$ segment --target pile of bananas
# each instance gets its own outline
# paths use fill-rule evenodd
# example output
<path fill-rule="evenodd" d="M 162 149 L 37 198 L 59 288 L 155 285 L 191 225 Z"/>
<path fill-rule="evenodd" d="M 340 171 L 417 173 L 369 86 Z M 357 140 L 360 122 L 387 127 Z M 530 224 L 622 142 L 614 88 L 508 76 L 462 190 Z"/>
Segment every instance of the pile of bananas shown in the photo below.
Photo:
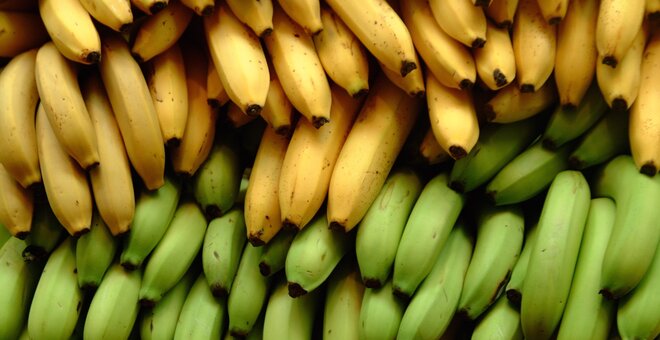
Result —
<path fill-rule="evenodd" d="M 660 0 L 0 0 L 0 323 L 0 339 L 469 339 L 657 339 L 660 331 L 660 127 Z"/>

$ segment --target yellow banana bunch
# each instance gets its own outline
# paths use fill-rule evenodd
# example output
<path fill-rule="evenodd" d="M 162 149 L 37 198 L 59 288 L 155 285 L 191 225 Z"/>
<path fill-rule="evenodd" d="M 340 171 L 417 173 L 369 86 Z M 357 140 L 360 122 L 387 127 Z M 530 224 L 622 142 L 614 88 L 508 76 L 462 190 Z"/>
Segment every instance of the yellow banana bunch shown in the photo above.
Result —
<path fill-rule="evenodd" d="M 4 32 L 0 37 L 0 57 L 12 57 L 30 49 L 38 47 L 50 39 L 39 13 L 6 11 L 0 11 L 0 29 Z"/>
<path fill-rule="evenodd" d="M 539 6 L 544 19 L 551 25 L 559 24 L 563 20 L 567 13 L 569 5 L 570 0 L 537 0 Z"/>
<path fill-rule="evenodd" d="M 237 18 L 252 29 L 257 36 L 263 37 L 272 32 L 273 27 L 272 25 L 273 5 L 272 0 L 224 0 Z"/>
<path fill-rule="evenodd" d="M 130 0 L 80 0 L 80 2 L 87 12 L 95 19 L 102 24 L 118 32 L 124 32 L 128 31 L 133 22 L 133 13 L 132 13 Z"/>
<path fill-rule="evenodd" d="M 489 6 L 485 10 L 486 15 L 499 27 L 503 27 L 507 28 L 512 26 L 514 19 L 519 0 L 492 0 Z"/>
<path fill-rule="evenodd" d="M 602 0 L 600 4 L 597 22 L 596 34 L 595 38 L 600 62 L 609 66 L 615 68 L 624 56 L 625 52 L 630 48 L 638 32 L 642 27 L 643 20 L 645 12 L 645 0 Z"/>
<path fill-rule="evenodd" d="M 320 0 L 277 0 L 280 6 L 289 17 L 305 29 L 306 32 L 312 36 L 322 31 L 324 27 L 321 17 L 321 9 Z"/>
<path fill-rule="evenodd" d="M 381 72 L 394 84 L 398 87 L 406 92 L 409 96 L 414 97 L 424 97 L 425 93 L 424 74 L 423 76 L 422 68 L 418 68 L 412 71 L 407 75 L 403 77 L 398 73 L 386 68 L 382 63 L 378 62 Z M 415 60 L 418 62 L 418 59 Z"/>
<path fill-rule="evenodd" d="M 131 52 L 139 62 L 145 62 L 166 50 L 178 41 L 192 19 L 194 12 L 183 4 L 178 0 L 174 0 L 161 10 L 145 19 L 135 34 L 135 39 L 131 47 Z M 166 1 L 161 3 L 168 3 Z"/>
<path fill-rule="evenodd" d="M 475 48 L 480 48 L 484 46 L 487 40 L 486 34 L 487 28 L 486 16 L 482 8 L 473 5 L 470 0 L 429 0 L 428 3 L 437 22 L 444 31 L 450 36 L 468 47 Z"/>
<path fill-rule="evenodd" d="M 499 28 L 489 22 L 486 34 L 486 38 L 488 42 L 484 47 L 473 51 L 477 72 L 480 78 L 490 90 L 497 90 L 513 82 L 516 76 L 516 61 L 511 38 L 507 29 L 503 28 Z"/>
<path fill-rule="evenodd" d="M 169 4 L 169 0 L 130 0 L 131 4 L 140 10 L 148 15 L 154 15 L 166 8 Z"/>

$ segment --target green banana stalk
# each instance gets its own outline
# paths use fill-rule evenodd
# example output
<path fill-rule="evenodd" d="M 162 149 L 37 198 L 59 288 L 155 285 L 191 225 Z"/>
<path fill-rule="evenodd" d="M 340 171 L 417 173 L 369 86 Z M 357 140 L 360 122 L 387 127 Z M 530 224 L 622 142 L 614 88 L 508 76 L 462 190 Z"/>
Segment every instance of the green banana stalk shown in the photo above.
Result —
<path fill-rule="evenodd" d="M 264 248 L 259 264 L 261 274 L 265 276 L 271 276 L 284 269 L 287 253 L 296 234 L 297 231 L 282 229 L 273 238 L 270 242 L 263 246 Z"/>
<path fill-rule="evenodd" d="M 471 340 L 523 340 L 523 335 L 520 320 L 520 315 L 519 311 L 505 296 L 501 296 L 497 300 L 484 314 L 475 327 L 472 334 Z"/>
<path fill-rule="evenodd" d="M 448 173 L 443 172 L 430 180 L 424 187 L 411 212 L 400 240 L 395 258 L 392 282 L 394 293 L 408 300 L 431 270 L 436 259 L 456 222 L 465 202 L 465 197 L 449 188 L 448 183 L 449 178 Z"/>
<path fill-rule="evenodd" d="M 34 209 L 30 234 L 25 238 L 27 246 L 23 252 L 23 258 L 27 261 L 37 261 L 47 259 L 49 255 L 66 236 L 66 230 L 57 219 L 52 210 L 47 202 L 37 202 Z"/>
<path fill-rule="evenodd" d="M 297 298 L 292 298 L 288 292 L 288 285 L 286 279 L 283 278 L 278 281 L 270 295 L 266 308 L 263 327 L 263 340 L 279 340 L 283 339 L 292 340 L 303 340 L 312 339 L 312 335 L 314 323 L 321 302 L 322 294 L 320 289 L 316 290 Z"/>
<path fill-rule="evenodd" d="M 227 312 L 226 303 L 226 298 L 222 297 L 217 298 L 213 296 L 205 278 L 202 272 L 192 286 L 186 298 L 177 321 L 175 333 L 173 339 L 178 340 L 203 339 L 219 339 L 225 326 L 225 320 Z"/>
<path fill-rule="evenodd" d="M 234 278 L 236 274 L 244 247 L 246 242 L 244 217 L 242 208 L 238 207 L 234 207 L 222 216 L 212 219 L 209 224 L 204 239 L 202 249 L 202 260 L 203 270 L 211 290 L 214 296 L 224 296 L 228 295 L 231 289 Z"/>
<path fill-rule="evenodd" d="M 521 305 L 521 324 L 526 339 L 549 339 L 559 324 L 570 290 L 590 203 L 590 188 L 582 173 L 572 170 L 566 170 L 559 173 L 552 182 L 546 197 L 538 224 L 537 237 L 529 261 L 524 281 Z"/>
<path fill-rule="evenodd" d="M 136 203 L 135 213 L 120 258 L 120 263 L 128 269 L 136 269 L 142 266 L 143 261 L 148 257 L 162 238 L 169 226 L 173 217 L 178 204 L 181 192 L 181 184 L 175 179 L 166 176 L 164 185 L 156 190 L 150 191 L 143 189 L 140 193 Z"/>
<path fill-rule="evenodd" d="M 505 289 L 505 293 L 509 301 L 519 309 L 522 297 L 522 289 L 528 266 L 529 260 L 535 242 L 537 231 L 537 227 L 538 223 L 534 223 L 527 231 L 524 241 L 522 249 L 518 258 L 512 269 L 510 277 Z"/>
<path fill-rule="evenodd" d="M 370 288 L 378 288 L 389 278 L 402 234 L 411 211 L 422 190 L 422 181 L 418 174 L 410 168 L 401 168 L 393 170 L 386 180 L 380 192 L 370 207 L 359 225 L 356 236 L 356 253 L 362 279 L 366 286 Z"/>
<path fill-rule="evenodd" d="M 185 201 L 178 206 L 167 231 L 152 253 L 145 267 L 139 297 L 141 303 L 148 306 L 157 303 L 163 296 L 167 292 L 176 285 L 189 269 L 202 245 L 207 227 L 205 218 L 201 210 L 195 202 Z"/>
<path fill-rule="evenodd" d="M 358 340 L 360 327 L 360 313 L 365 287 L 361 280 L 359 269 L 355 258 L 351 256 L 343 259 L 328 280 L 327 290 L 325 300 L 323 318 L 323 338 L 326 340 Z"/>
<path fill-rule="evenodd" d="M 628 123 L 628 114 L 625 112 L 618 112 L 610 110 L 591 128 L 585 133 L 578 142 L 575 148 L 569 157 L 569 163 L 572 169 L 585 169 L 605 162 L 618 155 L 629 153 Z"/>
<path fill-rule="evenodd" d="M 113 236 L 98 212 L 95 210 L 92 217 L 90 231 L 76 240 L 76 263 L 79 286 L 85 290 L 95 290 L 101 283 L 107 270 L 111 265 L 118 247 L 118 240 Z"/>
<path fill-rule="evenodd" d="M 366 288 L 363 296 L 360 314 L 360 329 L 359 338 L 366 340 L 392 340 L 396 339 L 400 324 L 406 308 L 406 302 L 398 296 L 393 294 L 393 288 L 392 281 L 388 280 L 381 288 Z"/>

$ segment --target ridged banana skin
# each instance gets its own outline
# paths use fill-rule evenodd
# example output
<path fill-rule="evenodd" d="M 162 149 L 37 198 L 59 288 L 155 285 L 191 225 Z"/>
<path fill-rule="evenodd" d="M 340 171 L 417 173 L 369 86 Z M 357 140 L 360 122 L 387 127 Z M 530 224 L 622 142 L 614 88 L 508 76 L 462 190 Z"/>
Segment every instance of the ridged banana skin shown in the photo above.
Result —
<path fill-rule="evenodd" d="M 127 268 L 137 268 L 142 266 L 143 262 L 156 246 L 168 229 L 179 202 L 182 188 L 178 180 L 166 176 L 164 185 L 157 190 L 151 191 L 144 189 L 140 191 L 137 197 L 135 212 L 133 220 L 128 234 L 123 243 L 123 249 L 120 258 L 121 264 Z"/>
<path fill-rule="evenodd" d="M 616 68 L 618 63 L 622 60 L 626 52 L 631 46 L 635 37 L 642 26 L 645 12 L 645 0 L 602 0 L 599 9 L 595 39 L 600 62 L 609 66 Z"/>
<path fill-rule="evenodd" d="M 29 234 L 31 230 L 34 211 L 34 195 L 32 191 L 24 188 L 7 172 L 2 164 L 0 164 L 0 223 L 14 236 L 21 239 L 25 239 Z"/>
<path fill-rule="evenodd" d="M 257 247 L 245 242 L 245 248 L 242 253 L 241 259 L 232 284 L 231 291 L 227 300 L 228 328 L 229 333 L 235 336 L 246 336 L 250 333 L 257 322 L 267 300 L 270 283 L 270 279 L 260 274 L 259 267 L 259 262 L 264 249 L 263 247 Z"/>
<path fill-rule="evenodd" d="M 513 306 L 506 296 L 500 296 L 494 304 L 485 312 L 483 317 L 478 321 L 473 331 L 471 338 L 473 340 L 523 340 L 523 335 L 520 323 L 520 314 L 517 308 Z"/>
<path fill-rule="evenodd" d="M 376 59 L 383 63 L 388 68 L 399 73 L 404 76 L 416 68 L 422 67 L 414 62 L 415 48 L 410 33 L 403 21 L 391 6 L 384 0 L 352 1 L 330 0 L 326 2 L 344 22 Z"/>
<path fill-rule="evenodd" d="M 492 0 L 489 6 L 485 10 L 486 15 L 499 27 L 506 28 L 511 27 L 513 23 L 515 15 L 519 0 Z"/>
<path fill-rule="evenodd" d="M 523 244 L 525 220 L 522 209 L 516 205 L 511 206 L 499 207 L 482 206 L 477 214 L 477 231 L 475 247 L 465 277 L 458 306 L 458 313 L 465 314 L 470 320 L 475 320 L 491 306 L 500 296 L 507 284 L 513 268 L 519 257 Z"/>
<path fill-rule="evenodd" d="M 228 5 L 223 3 L 218 6 L 212 15 L 204 18 L 204 31 L 209 51 L 223 86 L 231 100 L 245 113 L 252 116 L 257 116 L 262 109 L 267 98 L 270 76 L 265 53 L 258 36 L 232 13 Z M 225 53 L 231 50 L 237 53 Z"/>
<path fill-rule="evenodd" d="M 237 18 L 251 28 L 257 36 L 262 37 L 272 32 L 273 27 L 272 22 L 273 8 L 273 4 L 272 0 L 251 0 L 247 1 L 243 0 L 226 0 L 227 4 Z"/>
<path fill-rule="evenodd" d="M 362 280 L 368 288 L 379 288 L 387 281 L 392 270 L 398 246 L 411 211 L 422 190 L 423 184 L 421 179 L 417 172 L 410 168 L 401 168 L 393 171 L 385 182 L 383 187 L 360 223 L 357 230 L 355 250 Z"/>
<path fill-rule="evenodd" d="M 354 234 L 348 234 L 341 231 L 328 228 L 328 222 L 323 210 L 310 222 L 307 227 L 297 233 L 287 253 L 285 264 L 285 271 L 288 282 L 289 295 L 296 298 L 315 290 L 325 282 L 341 260 L 354 246 Z"/>
<path fill-rule="evenodd" d="M 44 268 L 34 293 L 27 321 L 28 334 L 31 339 L 68 339 L 72 335 L 80 314 L 80 309 L 83 302 L 83 293 L 78 284 L 76 271 L 75 248 L 75 242 L 72 237 L 67 237 L 50 256 Z"/>
<path fill-rule="evenodd" d="M 505 290 L 506 297 L 519 311 L 522 297 L 522 290 L 529 263 L 529 259 L 537 236 L 538 223 L 534 223 L 529 227 L 527 229 L 522 249 L 520 254 L 513 268 Z"/>
<path fill-rule="evenodd" d="M 135 196 L 130 164 L 116 119 L 99 74 L 95 72 L 90 74 L 84 82 L 83 96 L 98 140 L 98 149 L 100 164 L 88 171 L 96 208 L 114 236 L 128 232 L 135 213 Z"/>
<path fill-rule="evenodd" d="M 600 2 L 596 0 L 573 0 L 568 2 L 568 7 L 565 17 L 559 24 L 557 32 L 557 43 L 554 67 L 554 76 L 559 96 L 561 106 L 574 107 L 579 106 L 593 79 L 596 71 L 598 55 L 594 38 L 596 30 L 596 25 Z"/>
<path fill-rule="evenodd" d="M 41 105 L 44 109 L 58 142 L 69 155 L 84 169 L 89 169 L 97 165 L 99 161 L 97 138 L 78 83 L 78 69 L 76 65 L 61 54 L 52 42 L 48 42 L 40 47 L 37 53 L 35 63 L 35 77 Z"/>
<path fill-rule="evenodd" d="M 223 215 L 210 221 L 204 239 L 202 249 L 202 264 L 205 277 L 213 295 L 218 297 L 225 296 L 229 294 L 240 263 L 246 240 L 244 232 L 245 225 L 242 208 L 234 208 Z"/>
<path fill-rule="evenodd" d="M 93 214 L 90 232 L 82 236 L 76 240 L 76 262 L 78 285 L 84 290 L 96 290 L 104 280 L 106 272 L 111 266 L 119 245 L 118 239 L 114 237 L 98 213 Z"/>
<path fill-rule="evenodd" d="M 439 339 L 447 329 L 455 313 L 460 299 L 465 276 L 469 266 L 474 246 L 474 240 L 460 221 L 450 234 L 440 253 L 433 258 L 434 262 L 432 270 L 413 296 L 404 313 L 398 330 L 397 339 Z"/>
<path fill-rule="evenodd" d="M 287 254 L 291 244 L 297 232 L 292 230 L 282 230 L 276 234 L 272 240 L 268 244 L 264 245 L 264 249 L 259 262 L 260 273 L 265 276 L 271 276 L 279 272 L 284 268 Z"/>
<path fill-rule="evenodd" d="M 350 256 L 345 258 L 333 272 L 328 280 L 323 316 L 323 338 L 329 340 L 355 340 L 359 339 L 360 319 L 361 308 L 365 287 L 361 280 L 360 272 L 354 257 Z"/>
<path fill-rule="evenodd" d="M 611 160 L 602 167 L 594 179 L 594 193 L 596 197 L 604 196 L 613 198 L 617 206 L 614 228 L 611 235 L 603 261 L 601 279 L 601 294 L 607 297 L 617 299 L 627 294 L 641 281 L 651 264 L 660 239 L 660 231 L 657 227 L 657 222 L 660 218 L 660 211 L 656 208 L 660 202 L 660 176 L 651 178 L 637 172 L 630 155 L 621 155 Z"/>
<path fill-rule="evenodd" d="M 195 203 L 187 201 L 181 203 L 177 209 L 167 231 L 152 253 L 145 267 L 139 294 L 140 302 L 144 305 L 153 305 L 162 299 L 163 295 L 173 287 L 186 273 L 202 245 L 207 227 L 207 223 L 201 210 Z"/>
<path fill-rule="evenodd" d="M 473 53 L 479 78 L 492 90 L 497 90 L 505 86 L 514 81 L 516 74 L 515 56 L 511 39 L 508 30 L 504 28 L 499 28 L 490 22 L 488 22 L 486 37 L 488 43 L 482 48 L 474 50 Z"/>
<path fill-rule="evenodd" d="M 215 0 L 180 0 L 183 4 L 190 8 L 199 16 L 207 16 L 211 15 L 215 10 Z"/>
<path fill-rule="evenodd" d="M 308 34 L 313 36 L 323 31 L 324 27 L 321 17 L 321 1 L 317 0 L 277 0 L 279 6 L 288 16 L 305 29 Z"/>
<path fill-rule="evenodd" d="M 569 158 L 569 163 L 572 168 L 579 169 L 585 169 L 589 167 L 603 163 L 618 155 L 627 153 L 629 149 L 628 130 L 628 115 L 624 112 L 615 112 L 609 111 L 589 130 L 585 133 L 577 143 Z"/>
<path fill-rule="evenodd" d="M 38 4 L 39 12 L 45 27 L 54 44 L 64 57 L 74 62 L 85 64 L 93 64 L 98 63 L 101 58 L 101 46 L 99 34 L 94 24 L 90 15 L 79 1 L 73 0 L 39 0 Z"/>
<path fill-rule="evenodd" d="M 456 222 L 465 202 L 465 197 L 449 188 L 448 183 L 448 174 L 444 172 L 437 175 L 427 182 L 413 207 L 401 237 L 394 262 L 392 283 L 395 294 L 411 298 L 422 282 L 432 270 L 434 263 L 444 246 Z"/>
<path fill-rule="evenodd" d="M 494 97 L 489 100 L 486 104 L 485 111 L 486 121 L 496 123 L 511 123 L 538 115 L 556 103 L 557 97 L 557 92 L 553 81 L 547 81 L 542 87 L 531 93 L 527 92 L 521 92 L 517 83 L 512 83 L 497 91 Z"/>
<path fill-rule="evenodd" d="M 397 156 L 414 125 L 421 106 L 421 100 L 409 96 L 381 75 L 375 82 L 348 135 L 333 169 L 328 192 L 327 205 L 328 220 L 333 228 L 349 231 L 358 224 L 379 192 L 389 173 Z"/>
<path fill-rule="evenodd" d="M 84 337 L 91 339 L 129 339 L 130 334 L 137 319 L 139 310 L 138 297 L 141 281 L 142 270 L 126 271 L 118 262 L 110 267 L 97 291 L 95 292 L 90 304 L 85 321 L 84 330 Z"/>
<path fill-rule="evenodd" d="M 472 48 L 482 48 L 487 41 L 486 38 L 487 24 L 486 17 L 482 8 L 475 6 L 468 0 L 446 1 L 430 0 L 429 4 L 436 21 L 447 34 L 467 47 Z"/>
<path fill-rule="evenodd" d="M 406 308 L 406 304 L 403 300 L 392 293 L 392 283 L 390 279 L 380 288 L 368 288 L 364 290 L 360 313 L 360 331 L 359 335 L 360 339 L 371 340 L 377 340 L 386 339 L 393 340 L 397 338 L 397 333 Z"/>
<path fill-rule="evenodd" d="M 285 226 L 301 229 L 313 218 L 321 207 L 326 198 L 333 170 L 347 136 L 363 101 L 353 98 L 338 86 L 332 85 L 332 104 L 331 115 L 333 119 L 317 130 L 309 120 L 302 120 L 298 122 L 288 144 L 280 172 L 278 190 L 281 219 Z"/>
<path fill-rule="evenodd" d="M 139 9 L 141 11 L 148 15 L 154 15 L 168 7 L 169 0 L 130 0 L 132 5 Z M 173 3 L 178 1 L 172 1 Z"/>
<path fill-rule="evenodd" d="M 398 73 L 389 69 L 382 63 L 378 62 L 381 72 L 393 83 L 398 87 L 406 92 L 410 97 L 423 97 L 425 94 L 425 80 L 422 68 L 418 68 L 410 72 L 404 77 L 403 77 Z M 418 64 L 419 60 L 416 55 L 415 62 Z"/>
<path fill-rule="evenodd" d="M 84 171 L 66 152 L 59 143 L 42 104 L 39 104 L 36 115 L 36 125 L 37 141 L 41 172 L 46 194 L 49 204 L 57 218 L 70 235 L 80 236 L 89 230 L 92 217 L 93 200 L 90 186 Z"/>
<path fill-rule="evenodd" d="M 182 308 L 177 322 L 173 340 L 200 339 L 219 339 L 225 327 L 225 320 L 227 313 L 226 298 L 217 298 L 213 296 L 206 280 L 202 272 L 199 276 L 190 289 Z"/>
<path fill-rule="evenodd" d="M 12 11 L 5 9 L 0 12 L 0 27 L 6 31 L 0 39 L 0 57 L 7 58 L 13 57 L 30 49 L 39 47 L 50 39 L 39 14 L 34 12 L 26 12 Z M 32 2 L 20 0 L 19 4 Z"/>
<path fill-rule="evenodd" d="M 590 204 L 590 188 L 582 173 L 572 170 L 559 172 L 552 183 L 546 196 L 538 224 L 537 237 L 530 257 L 523 287 L 521 306 L 521 322 L 525 338 L 544 339 L 550 338 L 559 324 L 570 291 Z"/>
<path fill-rule="evenodd" d="M 282 339 L 299 340 L 312 339 L 313 328 L 323 296 L 322 292 L 316 291 L 297 298 L 293 298 L 289 296 L 287 287 L 286 278 L 278 281 L 270 293 L 266 307 L 263 329 L 263 340 L 278 340 Z"/>
<path fill-rule="evenodd" d="M 567 12 L 569 5 L 569 0 L 537 0 L 539 6 L 544 19 L 551 25 L 556 25 L 561 23 L 564 19 L 567 14 Z"/>
<path fill-rule="evenodd" d="M 112 29 L 119 32 L 124 32 L 128 30 L 133 23 L 133 13 L 132 13 L 130 0 L 82 0 L 80 2 L 90 15 L 99 22 Z"/>
<path fill-rule="evenodd" d="M 34 121 L 37 104 L 39 97 L 35 76 L 35 66 L 37 49 L 31 49 L 14 56 L 0 73 L 0 118 L 3 122 L 0 126 L 0 141 L 3 146 L 3 151 L 0 155 L 0 162 L 16 181 L 26 188 L 33 184 L 41 182 L 41 176 L 36 141 L 36 135 Z"/>
<path fill-rule="evenodd" d="M 290 136 L 292 131 L 295 127 L 294 117 L 295 113 L 292 105 L 285 93 L 279 80 L 275 77 L 271 76 L 267 98 L 263 108 L 260 113 L 261 118 L 263 118 L 271 128 L 275 130 L 277 134 L 288 136 Z"/>
<path fill-rule="evenodd" d="M 608 198 L 593 198 L 591 202 L 570 291 L 558 332 L 557 339 L 561 340 L 566 339 L 586 338 L 597 339 L 607 339 L 611 329 L 615 322 L 615 302 L 606 300 L 599 292 L 602 262 L 613 227 L 615 218 L 616 208 L 614 201 Z"/>
<path fill-rule="evenodd" d="M 140 26 L 135 34 L 135 38 L 130 50 L 137 60 L 141 62 L 146 62 L 169 48 L 177 42 L 191 21 L 194 14 L 192 10 L 184 5 L 178 0 L 174 0 L 169 3 L 161 10 L 147 18 Z"/>

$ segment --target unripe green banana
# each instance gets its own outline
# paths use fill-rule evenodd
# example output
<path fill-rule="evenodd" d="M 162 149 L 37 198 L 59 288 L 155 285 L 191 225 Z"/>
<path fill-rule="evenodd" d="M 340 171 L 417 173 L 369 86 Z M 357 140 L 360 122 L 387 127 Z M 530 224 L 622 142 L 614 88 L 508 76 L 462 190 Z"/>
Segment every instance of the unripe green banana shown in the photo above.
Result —
<path fill-rule="evenodd" d="M 437 339 L 441 337 L 451 322 L 458 305 L 466 272 L 473 252 L 474 240 L 467 230 L 463 222 L 459 221 L 448 237 L 440 253 L 436 258 L 431 271 L 415 293 L 405 311 L 400 323 L 397 338 L 402 340 L 413 339 Z"/>
<path fill-rule="evenodd" d="M 297 298 L 292 298 L 288 292 L 288 285 L 286 279 L 283 278 L 279 280 L 271 293 L 266 306 L 263 329 L 263 340 L 279 340 L 283 339 L 292 340 L 303 340 L 312 339 L 313 328 L 323 293 L 320 289 L 316 290 Z"/>
<path fill-rule="evenodd" d="M 363 296 L 360 314 L 360 339 L 369 340 L 392 340 L 396 339 L 400 323 L 407 305 L 403 299 L 393 294 L 392 280 L 388 280 L 381 288 L 366 288 Z"/>
<path fill-rule="evenodd" d="M 308 225 L 297 233 L 287 253 L 285 264 L 285 271 L 288 282 L 289 295 L 295 298 L 311 292 L 325 282 L 340 261 L 349 250 L 354 247 L 354 234 L 330 229 L 325 212 L 322 210 L 310 221 Z"/>
<path fill-rule="evenodd" d="M 137 318 L 139 309 L 138 298 L 142 275 L 141 270 L 127 271 L 118 263 L 114 263 L 108 270 L 91 301 L 84 326 L 84 339 L 106 339 L 110 340 L 121 339 L 128 339 Z"/>
<path fill-rule="evenodd" d="M 251 331 L 267 301 L 270 279 L 260 274 L 259 267 L 259 262 L 263 251 L 263 247 L 256 247 L 249 243 L 246 243 L 241 257 L 239 266 L 233 281 L 227 303 L 227 308 L 229 319 L 229 333 L 235 336 L 246 337 Z"/>
<path fill-rule="evenodd" d="M 610 110 L 590 129 L 585 133 L 578 142 L 575 148 L 569 157 L 569 163 L 572 168 L 577 169 L 583 169 L 606 162 L 615 156 L 629 152 L 628 123 L 628 114 L 625 112 L 618 112 Z"/>
<path fill-rule="evenodd" d="M 523 340 L 523 335 L 520 320 L 520 314 L 517 308 L 504 296 L 500 296 L 496 302 L 485 312 L 483 317 L 478 322 L 473 331 L 471 340 Z"/>
<path fill-rule="evenodd" d="M 494 207 L 483 205 L 477 213 L 477 232 L 475 248 L 466 274 L 458 307 L 458 312 L 475 321 L 488 307 L 498 299 L 507 284 L 513 268 L 519 257 L 523 243 L 525 222 L 522 209 L 516 205 L 512 205 L 501 207 Z"/>
<path fill-rule="evenodd" d="M 227 312 L 226 303 L 226 298 L 222 297 L 218 298 L 214 297 L 208 285 L 203 273 L 201 273 L 196 280 L 190 290 L 186 298 L 178 319 L 173 340 L 210 339 L 219 339 L 223 332 Z"/>
<path fill-rule="evenodd" d="M 538 224 L 537 237 L 529 261 L 523 287 L 521 306 L 521 324 L 526 339 L 549 339 L 559 324 L 570 290 L 590 203 L 590 187 L 581 172 L 570 170 L 559 172 L 552 182 L 546 197 Z"/>
<path fill-rule="evenodd" d="M 403 231 L 411 211 L 422 190 L 422 182 L 418 174 L 410 168 L 400 168 L 393 170 L 384 183 L 383 187 L 360 223 L 357 231 L 355 248 L 362 280 L 368 288 L 378 288 L 389 278 Z"/>
<path fill-rule="evenodd" d="M 170 224 L 178 204 L 181 192 L 181 184 L 176 180 L 166 176 L 164 185 L 153 191 L 144 190 L 140 193 L 136 203 L 135 214 L 122 251 L 120 261 L 123 266 L 129 269 L 135 269 L 141 266 L 143 262 L 156 246 L 167 230 Z"/>
<path fill-rule="evenodd" d="M 557 338 L 558 340 L 583 339 L 607 339 L 611 326 L 614 322 L 615 308 L 613 301 L 606 300 L 599 293 L 603 259 L 614 223 L 616 207 L 614 202 L 608 198 L 596 198 L 591 200 L 589 211 L 569 295 L 559 328 Z"/>
<path fill-rule="evenodd" d="M 211 220 L 207 229 L 202 248 L 202 263 L 205 276 L 212 292 L 214 296 L 226 296 L 230 292 L 235 275 L 237 271 L 246 240 L 245 231 L 245 224 L 243 210 L 239 207 L 235 207 L 224 214 Z"/>
<path fill-rule="evenodd" d="M 113 236 L 98 212 L 95 210 L 92 217 L 90 232 L 86 233 L 76 240 L 76 263 L 79 286 L 85 290 L 89 289 L 94 290 L 100 285 L 106 272 L 111 265 L 118 247 L 118 240 Z"/>
<path fill-rule="evenodd" d="M 443 172 L 430 180 L 424 187 L 411 212 L 402 235 L 395 258 L 392 282 L 394 293 L 405 298 L 410 298 L 421 283 L 431 270 L 450 233 L 456 222 L 465 202 L 465 197 L 448 187 L 449 173 Z"/>
<path fill-rule="evenodd" d="M 328 280 L 323 317 L 323 339 L 328 340 L 336 339 L 339 340 L 358 340 L 360 327 L 360 313 L 365 287 L 361 280 L 360 272 L 356 260 L 353 256 L 347 256 L 340 263 Z"/>
<path fill-rule="evenodd" d="M 529 260 L 536 238 L 538 227 L 538 223 L 534 223 L 527 231 L 524 239 L 524 243 L 518 259 L 514 265 L 508 282 L 505 289 L 505 294 L 510 302 L 519 309 L 522 297 L 522 289 L 528 266 Z"/>
<path fill-rule="evenodd" d="M 51 254 L 43 270 L 35 291 L 30 308 L 28 319 L 28 331 L 31 339 L 69 339 L 73 332 L 79 317 L 83 297 L 83 293 L 78 285 L 76 269 L 75 242 L 72 237 L 67 237 Z"/>
<path fill-rule="evenodd" d="M 12 236 L 6 228 L 1 222 L 0 225 L 0 247 Z"/>
<path fill-rule="evenodd" d="M 201 210 L 196 203 L 189 201 L 184 201 L 177 208 L 169 228 L 152 253 L 146 265 L 139 294 L 140 302 L 144 305 L 152 305 L 158 302 L 167 291 L 174 287 L 190 268 L 202 245 L 207 227 L 207 223 Z"/>
<path fill-rule="evenodd" d="M 47 259 L 49 255 L 66 236 L 66 229 L 60 223 L 55 216 L 47 202 L 40 202 L 35 204 L 30 234 L 25 240 L 27 245 L 23 252 L 23 258 L 27 261 L 37 261 Z"/>
<path fill-rule="evenodd" d="M 261 274 L 265 276 L 271 276 L 277 273 L 284 268 L 287 254 L 293 240 L 296 234 L 296 230 L 280 230 L 273 238 L 270 242 L 263 246 L 264 248 L 259 264 Z"/>

